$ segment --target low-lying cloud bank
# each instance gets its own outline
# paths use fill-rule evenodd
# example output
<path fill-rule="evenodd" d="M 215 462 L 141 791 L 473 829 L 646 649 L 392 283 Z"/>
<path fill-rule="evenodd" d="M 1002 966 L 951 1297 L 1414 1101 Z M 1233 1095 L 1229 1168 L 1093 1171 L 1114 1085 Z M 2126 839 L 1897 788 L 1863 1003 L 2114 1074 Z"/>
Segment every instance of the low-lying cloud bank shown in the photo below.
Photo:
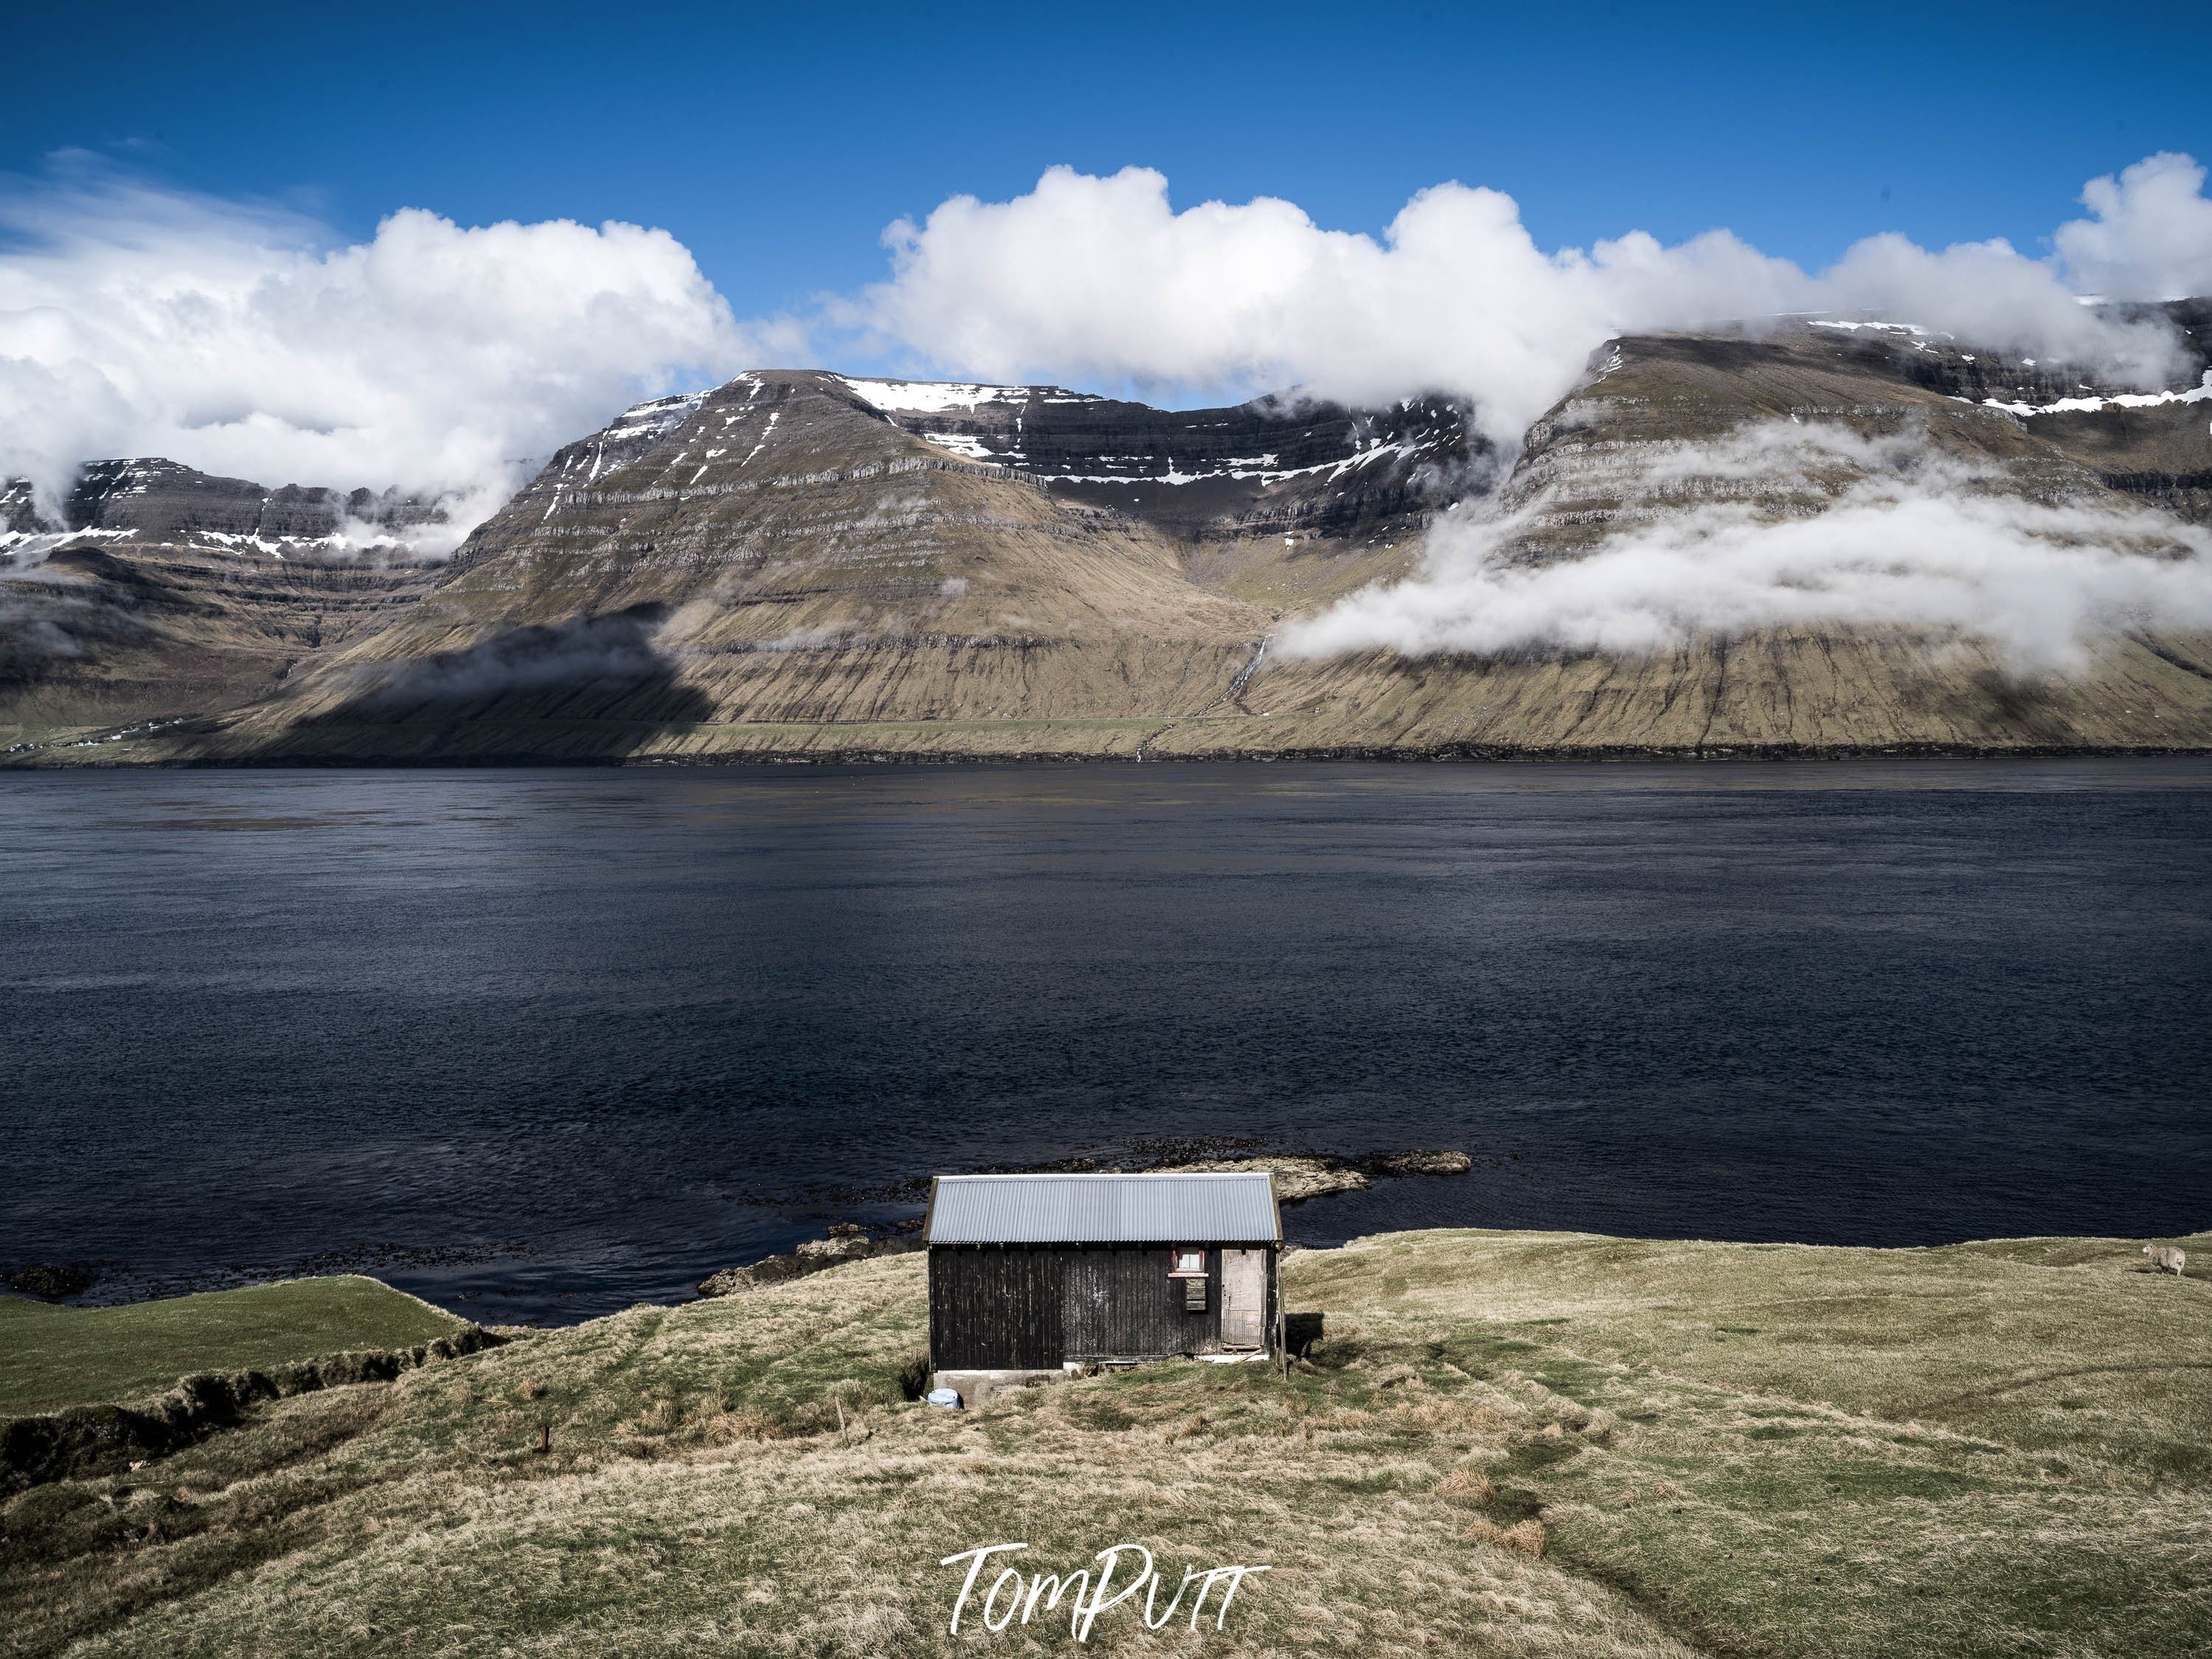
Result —
<path fill-rule="evenodd" d="M 466 228 L 420 209 L 393 212 L 368 242 L 343 245 L 323 227 L 293 215 L 152 187 L 77 161 L 48 181 L 0 183 L 0 472 L 33 478 L 50 511 L 79 465 L 98 458 L 162 455 L 204 471 L 262 482 L 383 489 L 454 497 L 449 539 L 495 508 L 519 483 L 519 465 L 595 427 L 628 404 L 682 383 L 725 376 L 790 341 L 789 331 L 739 325 L 685 248 L 667 233 L 613 222 L 594 228 L 565 221 Z"/>
<path fill-rule="evenodd" d="M 1380 238 L 1320 228 L 1291 202 L 1272 198 L 1172 210 L 1164 175 L 1136 167 L 1102 178 L 1054 167 L 1030 194 L 1000 204 L 959 196 L 887 233 L 895 275 L 840 314 L 951 373 L 1000 380 L 1109 381 L 1255 392 L 1295 383 L 1318 395 L 1366 404 L 1437 390 L 1470 398 L 1492 435 L 1509 443 L 1575 382 L 1590 352 L 1611 335 L 1803 312 L 1870 310 L 2002 349 L 2087 365 L 2133 386 L 2162 384 L 2180 367 L 2167 330 L 2104 317 L 2079 304 L 2080 293 L 2151 300 L 2212 292 L 2212 204 L 2203 195 L 2206 171 L 2186 155 L 2160 153 L 2085 189 L 2090 216 L 2058 228 L 2051 258 L 2029 258 L 2000 240 L 1927 251 L 1893 234 L 1867 239 L 1816 276 L 1719 229 L 1669 248 L 1644 233 L 1547 253 L 1528 234 L 1514 199 L 1496 191 L 1445 183 L 1413 198 Z"/>
<path fill-rule="evenodd" d="M 2008 492 L 2002 473 L 1936 453 L 1917 434 L 1870 440 L 1841 426 L 1783 423 L 1747 427 L 1721 444 L 1679 446 L 1655 453 L 1637 491 L 1666 504 L 1648 522 L 1628 524 L 1586 556 L 1549 563 L 1514 562 L 1515 545 L 1541 521 L 1543 499 L 1510 511 L 1479 502 L 1444 519 L 1431 533 L 1420 574 L 1403 583 L 1366 590 L 1281 636 L 1280 654 L 1297 659 L 1385 647 L 1408 655 L 1531 651 L 1643 655 L 1715 635 L 1738 635 L 1762 629 L 1896 627 L 1987 638 L 2019 669 L 2074 669 L 2086 663 L 2087 641 L 2101 630 L 2147 626 L 2212 627 L 2212 533 L 2156 511 L 2033 502 Z M 1693 505 L 1701 483 L 1747 479 L 1786 490 L 1792 516 L 1738 501 Z"/>
<path fill-rule="evenodd" d="M 461 651 L 362 671 L 364 678 L 380 680 L 356 705 L 362 711 L 390 714 L 427 705 L 458 705 L 570 684 L 637 683 L 668 673 L 653 643 L 663 617 L 660 608 L 647 605 L 615 614 L 584 617 L 556 625 L 522 627 L 485 640 Z"/>

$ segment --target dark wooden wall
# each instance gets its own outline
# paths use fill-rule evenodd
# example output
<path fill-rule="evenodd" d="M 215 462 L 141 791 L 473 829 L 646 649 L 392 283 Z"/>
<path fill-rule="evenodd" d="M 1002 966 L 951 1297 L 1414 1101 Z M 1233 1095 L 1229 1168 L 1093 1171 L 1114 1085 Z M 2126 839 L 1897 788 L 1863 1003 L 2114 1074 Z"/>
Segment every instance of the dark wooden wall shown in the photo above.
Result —
<path fill-rule="evenodd" d="M 933 1246 L 929 1251 L 931 1353 L 933 1369 L 1046 1369 L 1063 1364 L 1061 1303 L 1065 1291 L 1061 1255 L 1057 1249 L 994 1246 Z"/>
<path fill-rule="evenodd" d="M 1186 1311 L 1182 1281 L 1169 1279 L 1172 1252 L 1169 1247 L 1101 1246 L 1068 1250 L 1064 1255 L 1063 1339 L 1066 1359 L 1152 1358 L 1218 1347 L 1219 1251 L 1208 1249 L 1206 1307 L 1200 1311 Z"/>
<path fill-rule="evenodd" d="M 1207 1248 L 1207 1304 L 1202 1311 L 1185 1310 L 1182 1281 L 1169 1279 L 1172 1248 L 1167 1245 L 934 1245 L 929 1250 L 932 1365 L 936 1369 L 1047 1369 L 1071 1361 L 1154 1358 L 1218 1348 L 1221 1255 L 1219 1247 Z M 1272 1261 L 1266 1276 L 1268 1299 L 1263 1322 L 1267 1349 L 1275 1346 L 1274 1273 Z"/>

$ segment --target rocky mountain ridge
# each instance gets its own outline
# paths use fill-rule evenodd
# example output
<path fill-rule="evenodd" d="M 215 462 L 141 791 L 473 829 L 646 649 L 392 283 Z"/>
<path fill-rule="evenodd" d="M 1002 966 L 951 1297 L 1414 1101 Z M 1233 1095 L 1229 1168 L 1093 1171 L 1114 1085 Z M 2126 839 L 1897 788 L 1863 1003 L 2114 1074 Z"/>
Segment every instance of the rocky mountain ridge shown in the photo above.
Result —
<path fill-rule="evenodd" d="M 389 489 L 381 492 L 288 484 L 274 489 L 246 480 L 208 475 L 164 458 L 145 457 L 93 461 L 79 470 L 57 521 L 41 513 L 29 480 L 11 479 L 0 492 L 0 551 L 33 538 L 132 535 L 150 543 L 250 547 L 263 553 L 307 553 L 312 543 L 338 550 L 357 550 L 386 542 L 394 551 L 411 551 L 414 532 L 448 522 L 446 507 Z"/>
<path fill-rule="evenodd" d="M 28 481 L 11 480 L 0 498 L 0 732 L 40 745 L 14 753 L 105 754 L 146 730 L 246 703 L 280 685 L 296 665 L 360 632 L 374 632 L 432 585 L 437 569 L 415 557 L 414 539 L 423 532 L 442 539 L 445 508 L 392 491 L 264 485 L 202 473 L 161 457 L 97 461 L 81 469 L 55 522 L 42 513 Z"/>
<path fill-rule="evenodd" d="M 1900 629 L 1768 629 L 1626 656 L 1543 649 L 1403 657 L 1382 649 L 1291 660 L 1269 647 L 1287 624 L 1413 570 L 1437 518 L 1488 501 L 1518 514 L 1510 559 L 1537 568 L 1583 556 L 1615 534 L 1725 497 L 1771 516 L 1817 513 L 1857 464 L 1683 476 L 1681 456 L 1763 424 L 1813 422 L 1874 441 L 1904 441 L 1974 468 L 1975 488 L 2034 503 L 2152 501 L 2188 522 L 2212 523 L 2211 391 L 2197 383 L 2135 393 L 1895 325 L 1811 318 L 1763 335 L 1651 336 L 1613 341 L 1505 465 L 1460 404 L 1429 398 L 1370 411 L 1281 399 L 1175 412 L 1061 390 L 878 380 L 815 371 L 752 371 L 711 391 L 653 400 L 564 448 L 446 564 L 434 568 L 299 557 L 300 538 L 338 518 L 404 529 L 408 503 L 329 491 L 271 491 L 150 461 L 88 468 L 70 502 L 76 529 L 0 587 L 0 725 L 17 763 L 396 761 L 674 762 L 760 758 L 2034 751 L 2212 748 L 2212 650 L 2202 636 L 2139 629 L 2099 639 L 2083 671 L 2024 675 L 1984 642 Z M 2207 306 L 2171 308 L 2202 369 Z M 275 531 L 295 553 L 263 553 Z"/>
<path fill-rule="evenodd" d="M 149 540 L 233 538 L 263 547 L 325 540 L 351 528 L 363 540 L 386 539 L 404 546 L 408 530 L 447 522 L 444 507 L 389 489 L 380 493 L 289 485 L 271 490 L 244 480 L 210 477 L 161 458 L 95 462 L 82 470 L 65 508 L 67 530 L 131 531 Z"/>
<path fill-rule="evenodd" d="M 1006 466 L 1046 484 L 1055 497 L 1129 514 L 1173 532 L 1196 538 L 1290 531 L 1346 535 L 1431 510 L 1481 484 L 1492 452 L 1465 405 L 1434 396 L 1373 410 L 1272 398 L 1228 408 L 1173 411 L 1047 387 L 945 386 L 841 377 L 845 386 L 902 428 L 965 458 Z"/>

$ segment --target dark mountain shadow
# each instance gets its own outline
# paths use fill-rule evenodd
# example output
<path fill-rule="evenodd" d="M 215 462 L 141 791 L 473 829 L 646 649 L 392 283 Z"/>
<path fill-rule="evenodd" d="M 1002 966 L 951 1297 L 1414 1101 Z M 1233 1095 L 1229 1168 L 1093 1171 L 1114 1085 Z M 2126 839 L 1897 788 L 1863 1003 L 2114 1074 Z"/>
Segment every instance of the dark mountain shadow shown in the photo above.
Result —
<path fill-rule="evenodd" d="M 289 728 L 270 758 L 383 759 L 490 763 L 618 761 L 662 729 L 707 721 L 715 711 L 711 698 L 678 681 L 677 665 L 657 649 L 653 640 L 669 607 L 648 603 L 610 614 L 507 630 L 465 649 L 385 665 L 373 685 Z"/>
<path fill-rule="evenodd" d="M 91 549 L 69 549 L 51 557 L 45 565 L 0 586 L 0 688 L 13 688 L 45 681 L 80 679 L 105 655 L 155 639 L 155 631 L 133 611 L 159 611 L 171 596 L 131 568 Z M 67 579 L 81 575 L 90 580 L 75 583 Z"/>

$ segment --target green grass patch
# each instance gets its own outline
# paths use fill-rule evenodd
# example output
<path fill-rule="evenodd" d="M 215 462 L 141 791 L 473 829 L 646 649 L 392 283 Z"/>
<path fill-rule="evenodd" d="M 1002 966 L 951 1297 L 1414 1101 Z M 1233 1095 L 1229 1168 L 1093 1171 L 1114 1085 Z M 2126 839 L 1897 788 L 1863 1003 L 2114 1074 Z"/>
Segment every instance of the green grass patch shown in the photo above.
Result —
<path fill-rule="evenodd" d="M 1818 1480 L 1836 1497 L 1848 1502 L 1876 1502 L 1903 1498 L 1936 1501 L 1966 1494 L 1999 1491 L 2003 1483 L 1943 1468 L 1873 1462 L 1852 1462 L 1832 1464 L 1818 1472 Z"/>
<path fill-rule="evenodd" d="M 47 1413 L 78 1405 L 131 1402 L 163 1390 L 187 1374 L 259 1370 L 337 1352 L 411 1347 L 459 1330 L 463 1322 L 370 1278 L 339 1275 L 107 1308 L 69 1309 L 17 1297 L 0 1297 L 0 1417 Z"/>

